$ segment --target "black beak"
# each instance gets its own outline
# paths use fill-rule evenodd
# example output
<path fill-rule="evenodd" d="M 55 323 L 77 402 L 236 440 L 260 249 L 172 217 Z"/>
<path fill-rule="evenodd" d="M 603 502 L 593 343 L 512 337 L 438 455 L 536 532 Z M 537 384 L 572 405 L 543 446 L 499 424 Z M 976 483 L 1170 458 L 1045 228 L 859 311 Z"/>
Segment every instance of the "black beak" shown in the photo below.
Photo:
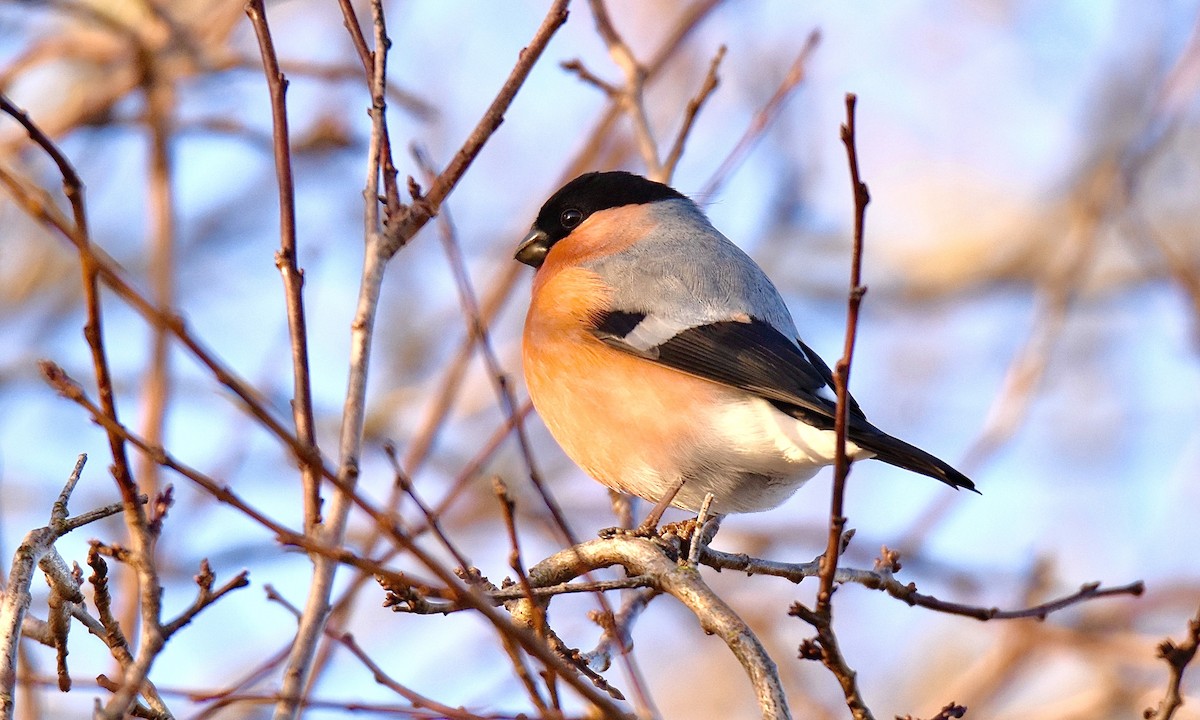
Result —
<path fill-rule="evenodd" d="M 514 257 L 520 262 L 538 269 L 543 263 L 552 243 L 548 235 L 543 231 L 535 227 L 531 229 L 529 233 L 522 241 L 518 247 Z"/>

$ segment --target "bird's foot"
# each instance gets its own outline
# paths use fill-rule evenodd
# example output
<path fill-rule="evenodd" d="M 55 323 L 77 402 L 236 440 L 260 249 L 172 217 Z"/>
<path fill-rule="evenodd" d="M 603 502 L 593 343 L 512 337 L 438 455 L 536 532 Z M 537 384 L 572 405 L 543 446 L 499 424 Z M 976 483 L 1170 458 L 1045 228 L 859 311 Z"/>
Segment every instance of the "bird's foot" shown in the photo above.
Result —
<path fill-rule="evenodd" d="M 609 539 L 615 537 L 634 537 L 650 539 L 654 539 L 660 537 L 666 530 L 667 526 L 661 529 L 657 526 L 657 523 L 649 524 L 645 522 L 635 528 L 629 528 L 617 526 L 604 528 L 600 530 L 598 534 L 600 538 Z"/>

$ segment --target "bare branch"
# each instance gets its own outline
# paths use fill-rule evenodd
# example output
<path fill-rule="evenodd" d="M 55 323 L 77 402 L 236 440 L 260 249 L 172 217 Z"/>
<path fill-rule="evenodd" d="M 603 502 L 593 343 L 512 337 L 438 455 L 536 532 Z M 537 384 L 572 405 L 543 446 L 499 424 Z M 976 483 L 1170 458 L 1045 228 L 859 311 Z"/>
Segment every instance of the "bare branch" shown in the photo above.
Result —
<path fill-rule="evenodd" d="M 821 38 L 819 30 L 813 30 L 808 36 L 800 51 L 776 91 L 764 106 L 756 114 L 742 136 L 698 194 L 702 197 L 710 197 L 716 194 L 752 149 L 779 114 L 786 101 L 807 75 L 807 65 Z"/>
<path fill-rule="evenodd" d="M 271 100 L 274 151 L 280 215 L 280 249 L 275 256 L 275 263 L 282 276 L 285 294 L 293 367 L 293 395 L 292 408 L 297 440 L 308 449 L 300 458 L 303 487 L 305 528 L 310 531 L 320 522 L 320 485 L 322 470 L 315 434 L 315 424 L 310 376 L 306 317 L 303 296 L 303 272 L 299 269 L 296 231 L 294 186 L 285 94 L 289 83 L 280 70 L 262 0 L 249 0 L 245 9 L 255 30 Z"/>
<path fill-rule="evenodd" d="M 1195 657 L 1200 643 L 1200 609 L 1188 623 L 1188 632 L 1184 641 L 1178 644 L 1168 638 L 1158 646 L 1158 656 L 1169 665 L 1169 676 L 1167 690 L 1156 708 L 1146 709 L 1142 716 L 1147 720 L 1170 720 L 1184 703 L 1181 691 L 1184 672 Z"/>
<path fill-rule="evenodd" d="M 718 69 L 726 53 L 726 45 L 721 45 L 712 59 L 708 72 L 697 94 L 688 102 L 682 124 L 673 144 L 663 163 L 663 175 L 668 178 L 673 177 L 675 169 L 682 155 L 688 137 L 701 108 L 716 89 L 719 83 Z"/>
<path fill-rule="evenodd" d="M 46 576 L 51 589 L 51 617 L 48 627 L 48 639 L 58 649 L 60 689 L 65 690 L 64 683 L 68 683 L 65 664 L 66 637 L 69 626 L 68 619 L 83 600 L 79 587 L 80 581 L 53 546 L 61 537 L 88 522 L 117 514 L 127 509 L 124 502 L 74 518 L 67 517 L 67 506 L 71 495 L 79 480 L 87 456 L 80 455 L 52 510 L 49 525 L 28 532 L 14 554 L 6 587 L 0 597 L 0 710 L 0 716 L 12 717 L 14 702 L 14 690 L 17 679 L 17 653 L 22 630 L 32 600 L 31 587 L 35 569 L 40 568 Z"/>
<path fill-rule="evenodd" d="M 810 640 L 801 645 L 800 654 L 802 658 L 819 660 L 834 673 L 842 687 L 847 706 L 856 720 L 872 720 L 873 716 L 862 697 L 854 672 L 843 657 L 832 626 L 832 598 L 846 522 L 843 506 L 846 482 L 851 466 L 846 452 L 849 374 L 856 338 L 859 308 L 866 289 L 861 283 L 864 219 L 869 197 L 866 185 L 860 180 L 855 139 L 855 95 L 847 94 L 845 99 L 847 119 L 841 128 L 841 138 L 847 152 L 854 200 L 855 216 L 848 310 L 843 355 L 836 365 L 834 375 L 837 400 L 835 419 L 836 449 L 828 535 L 826 549 L 820 560 L 819 578 L 820 582 L 815 609 L 810 609 L 799 603 L 794 604 L 790 613 L 813 625 L 817 632 L 815 641 Z"/>
<path fill-rule="evenodd" d="M 590 541 L 561 551 L 530 568 L 528 574 L 531 585 L 538 587 L 561 584 L 590 571 L 619 564 L 630 574 L 654 577 L 657 589 L 678 599 L 697 617 L 703 630 L 724 640 L 743 666 L 755 691 L 764 718 L 789 718 L 790 714 L 775 664 L 747 625 L 700 579 L 699 575 L 664 551 L 664 547 L 649 539 L 622 535 Z M 515 616 L 521 615 L 520 606 L 530 601 L 523 599 L 509 604 Z"/>
<path fill-rule="evenodd" d="M 195 578 L 199 592 L 191 604 L 174 620 L 164 624 L 163 631 L 168 638 L 189 623 L 203 610 L 231 591 L 249 586 L 249 572 L 244 570 L 233 577 L 220 587 L 214 590 L 213 585 L 216 579 L 206 558 L 201 563 L 200 573 Z"/>
<path fill-rule="evenodd" d="M 936 715 L 928 719 L 930 720 L 952 720 L 965 717 L 967 708 L 952 702 L 943 707 Z M 919 720 L 907 714 L 904 718 L 897 717 L 897 720 Z"/>
<path fill-rule="evenodd" d="M 438 176 L 424 195 L 414 201 L 388 230 L 388 238 L 381 251 L 388 257 L 409 241 L 439 209 L 441 204 L 451 192 L 491 136 L 503 121 L 505 112 L 557 30 L 565 23 L 567 16 L 567 0 L 555 0 L 529 44 L 521 53 L 508 78 L 471 133 L 447 166 Z"/>
<path fill-rule="evenodd" d="M 645 106 L 643 91 L 647 73 L 646 68 L 637 60 L 632 51 L 614 27 L 603 0 L 588 0 L 597 31 L 607 46 L 610 56 L 624 75 L 626 83 L 619 89 L 600 84 L 610 95 L 618 99 L 631 119 L 638 148 L 647 169 L 647 177 L 662 182 L 669 181 L 669 176 L 664 173 L 664 166 L 659 159 L 658 149 Z M 596 78 L 580 74 L 591 82 L 600 83 Z"/>

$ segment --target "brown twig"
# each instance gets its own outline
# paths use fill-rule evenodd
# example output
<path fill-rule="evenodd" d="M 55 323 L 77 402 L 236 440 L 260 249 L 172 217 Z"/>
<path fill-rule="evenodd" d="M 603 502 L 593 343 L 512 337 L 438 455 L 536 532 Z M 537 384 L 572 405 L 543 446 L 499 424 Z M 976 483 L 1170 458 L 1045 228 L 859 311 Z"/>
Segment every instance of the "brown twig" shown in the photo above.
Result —
<path fill-rule="evenodd" d="M 453 720 L 469 720 L 478 717 L 461 709 L 447 706 L 414 691 L 390 677 L 375 661 L 371 659 L 350 633 L 340 633 L 327 629 L 325 634 L 329 638 L 341 644 L 369 670 L 376 682 L 388 688 L 411 703 L 414 708 L 430 710 Z M 299 609 L 285 599 L 271 584 L 264 586 L 268 600 L 278 604 L 298 619 L 301 614 Z"/>
<path fill-rule="evenodd" d="M 230 592 L 245 587 L 249 586 L 249 572 L 244 570 L 239 573 L 218 588 L 214 589 L 215 576 L 206 558 L 201 563 L 200 572 L 194 577 L 199 591 L 192 603 L 173 620 L 164 624 L 163 631 L 168 638 L 188 624 L 202 611 Z"/>
<path fill-rule="evenodd" d="M 43 362 L 42 367 L 47 379 L 60 393 L 84 407 L 103 428 L 155 457 L 157 462 L 174 470 L 198 485 L 218 500 L 232 506 L 277 534 L 281 542 L 298 547 L 335 564 L 348 564 L 370 573 L 387 577 L 391 582 L 412 587 L 418 591 L 451 598 L 479 612 L 503 633 L 511 637 L 528 653 L 544 663 L 552 664 L 583 697 L 604 711 L 619 716 L 620 712 L 608 699 L 578 679 L 567 665 L 531 633 L 526 633 L 497 611 L 489 599 L 465 585 L 436 558 L 417 545 L 396 526 L 393 519 L 358 494 L 351 492 L 352 499 L 378 526 L 387 528 L 391 538 L 401 545 L 436 576 L 446 589 L 436 594 L 431 583 L 420 581 L 344 550 L 340 545 L 327 545 L 282 526 L 240 499 L 228 488 L 173 458 L 161 448 L 151 446 L 124 427 L 103 415 L 100 409 L 64 371 L 51 363 Z M 299 703 L 299 697 L 280 694 L 280 701 L 292 705 Z"/>
<path fill-rule="evenodd" d="M 589 0 L 589 6 L 592 12 L 597 32 L 605 43 L 612 59 L 625 76 L 623 87 L 616 88 L 602 84 L 610 95 L 618 99 L 632 121 L 636 142 L 647 169 L 647 177 L 660 182 L 668 182 L 670 178 L 659 158 L 658 148 L 645 105 L 643 92 L 648 70 L 637 60 L 632 51 L 617 31 L 610 18 L 604 0 Z M 593 77 L 592 82 L 601 82 Z"/>
<path fill-rule="evenodd" d="M 472 565 L 468 558 L 458 549 L 441 526 L 439 519 L 434 516 L 429 506 L 416 491 L 411 480 L 400 465 L 393 446 L 389 442 L 384 448 L 385 454 L 393 466 L 394 482 L 414 504 L 421 513 L 434 536 L 450 554 L 458 565 L 458 571 L 467 572 Z"/>
<path fill-rule="evenodd" d="M 24 128 L 32 141 L 42 149 L 55 163 L 59 170 L 65 195 L 73 211 L 73 227 L 68 231 L 74 236 L 80 238 L 80 252 L 87 316 L 84 333 L 92 354 L 101 407 L 114 420 L 117 416 L 111 375 L 103 343 L 97 279 L 98 273 L 94 256 L 89 252 L 90 244 L 84 200 L 84 186 L 73 166 L 57 146 L 30 118 L 26 113 L 15 105 L 4 95 L 0 93 L 0 110 L 16 119 Z M 123 498 L 130 505 L 130 512 L 140 516 L 140 520 L 135 518 L 136 524 L 145 525 L 145 518 L 140 504 L 136 502 L 138 492 L 133 480 L 123 441 L 110 435 L 109 440 L 114 462 L 113 474 Z"/>
<path fill-rule="evenodd" d="M 983 621 L 994 620 L 1032 619 L 1044 620 L 1049 614 L 1084 601 L 1122 595 L 1140 596 L 1144 591 L 1144 583 L 1140 581 L 1112 587 L 1103 587 L 1097 582 L 1085 583 L 1076 592 L 1040 604 L 1014 609 L 968 605 L 944 600 L 919 592 L 915 583 L 903 583 L 894 577 L 894 564 L 898 559 L 898 553 L 884 548 L 884 560 L 877 561 L 873 570 L 838 567 L 835 576 L 836 584 L 852 583 L 883 591 L 909 605 L 952 615 L 968 617 Z M 719 569 L 731 569 L 753 575 L 767 575 L 781 577 L 796 583 L 810 577 L 819 577 L 823 568 L 820 559 L 807 563 L 786 563 L 755 558 L 742 554 L 731 554 L 705 548 L 700 559 L 703 564 Z"/>
<path fill-rule="evenodd" d="M 141 620 L 141 640 L 135 662 L 125 669 L 122 685 L 99 714 L 103 717 L 118 717 L 131 707 L 143 686 L 150 668 L 165 642 L 160 626 L 161 588 L 154 560 L 156 534 L 150 526 L 137 485 L 131 471 L 124 439 L 118 433 L 106 432 L 114 462 L 111 471 L 122 498 L 126 526 L 130 534 L 135 560 L 130 564 L 138 577 Z M 84 334 L 92 356 L 101 413 L 115 424 L 119 424 L 111 372 L 103 340 L 101 303 L 99 293 L 100 267 L 93 252 L 87 225 L 82 182 L 70 162 L 26 114 L 0 93 L 0 110 L 14 117 L 25 129 L 32 141 L 51 157 L 59 168 L 64 190 L 73 212 L 73 227 L 63 227 L 78 243 L 87 320 L 84 327 Z"/>
<path fill-rule="evenodd" d="M 601 78 L 586 67 L 579 58 L 570 60 L 561 62 L 560 66 L 563 70 L 575 74 L 580 80 L 597 88 L 607 96 L 620 103 L 621 90 L 615 86 Z"/>
<path fill-rule="evenodd" d="M 500 477 L 493 477 L 493 491 L 500 503 L 508 540 L 510 546 L 509 565 L 517 576 L 517 584 L 524 598 L 533 600 L 534 592 L 528 578 L 521 554 L 515 518 L 515 503 L 506 485 Z M 545 638 L 549 634 L 544 611 L 540 603 L 530 602 L 529 605 L 532 609 L 533 627 L 536 633 Z"/>
<path fill-rule="evenodd" d="M 1195 658 L 1200 641 L 1200 609 L 1188 623 L 1187 637 L 1179 644 L 1168 638 L 1158 645 L 1158 657 L 1164 660 L 1169 668 L 1169 677 L 1166 692 L 1156 708 L 1147 708 L 1142 715 L 1147 720 L 1171 720 L 1184 701 L 1181 692 L 1183 677 L 1186 668 Z"/>
<path fill-rule="evenodd" d="M 548 44 L 550 39 L 565 22 L 567 17 L 567 0 L 555 0 L 551 6 L 528 46 L 522 50 L 508 78 L 471 133 L 443 171 L 420 198 L 416 198 L 390 228 L 383 252 L 389 256 L 405 244 L 439 211 L 441 204 L 450 193 L 503 120 L 505 112 Z"/>
<path fill-rule="evenodd" d="M 967 707 L 951 702 L 942 708 L 936 715 L 928 719 L 931 720 L 951 720 L 966 717 Z M 898 716 L 896 720 L 919 720 L 910 715 L 906 715 L 903 719 Z"/>
<path fill-rule="evenodd" d="M 663 176 L 671 179 L 682 155 L 687 140 L 700 110 L 719 85 L 718 69 L 728 49 L 722 44 L 718 49 L 710 63 L 709 69 L 701 86 L 696 95 L 688 102 L 685 112 L 683 121 L 672 146 L 663 162 Z"/>
<path fill-rule="evenodd" d="M 843 355 L 836 365 L 834 375 L 837 403 L 835 417 L 836 449 L 828 535 L 825 553 L 821 556 L 819 575 L 820 583 L 814 610 L 796 603 L 789 612 L 813 625 L 817 633 L 816 641 L 807 641 L 801 646 L 800 657 L 819 660 L 838 678 L 848 707 L 856 720 L 872 720 L 873 716 L 864 701 L 853 671 L 842 654 L 832 626 L 832 597 L 846 521 L 844 513 L 844 494 L 851 463 L 846 452 L 849 377 L 856 337 L 860 303 L 867 289 L 861 283 L 861 274 L 865 213 L 869 198 L 867 187 L 860 179 L 855 138 L 855 117 L 856 95 L 848 93 L 845 99 L 847 120 L 841 127 L 841 139 L 846 148 L 855 209 L 853 245 L 847 319 Z"/>
<path fill-rule="evenodd" d="M 270 97 L 273 126 L 273 141 L 280 214 L 280 249 L 275 256 L 275 263 L 283 279 L 293 367 L 293 395 L 292 408 L 297 440 L 308 448 L 308 452 L 300 456 L 304 503 L 304 525 L 307 531 L 312 532 L 320 521 L 320 486 L 322 471 L 315 433 L 315 424 L 310 377 L 306 318 L 303 291 L 304 276 L 298 265 L 295 201 L 286 100 L 287 80 L 280 69 L 262 0 L 249 0 L 245 8 L 256 33 Z"/>
<path fill-rule="evenodd" d="M 819 30 L 812 30 L 808 36 L 800 51 L 776 91 L 768 101 L 755 115 L 742 136 L 697 195 L 707 198 L 716 194 L 757 143 L 779 114 L 786 101 L 807 75 L 807 66 L 811 56 L 819 44 L 821 37 Z"/>
<path fill-rule="evenodd" d="M 370 49 L 351 0 L 339 0 L 339 6 L 343 13 L 344 23 L 362 63 L 365 80 L 372 97 L 372 127 L 370 161 L 374 170 L 372 185 L 378 181 L 381 167 L 385 183 L 384 201 L 389 212 L 399 212 L 401 207 L 398 189 L 395 182 L 396 174 L 390 140 L 390 132 L 385 120 L 386 98 L 386 55 L 390 42 L 386 36 L 381 3 L 372 2 L 373 26 L 375 50 Z M 377 205 L 378 192 L 368 195 L 366 200 Z M 372 213 L 377 212 L 377 208 L 368 211 L 368 222 Z M 378 225 L 367 225 L 373 229 Z"/>

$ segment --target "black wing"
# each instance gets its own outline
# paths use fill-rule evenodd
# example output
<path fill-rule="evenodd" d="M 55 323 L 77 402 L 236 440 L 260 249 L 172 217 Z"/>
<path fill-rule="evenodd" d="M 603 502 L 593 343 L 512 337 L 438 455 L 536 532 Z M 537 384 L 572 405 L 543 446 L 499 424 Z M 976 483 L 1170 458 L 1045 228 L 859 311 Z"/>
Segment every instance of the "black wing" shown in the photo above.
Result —
<path fill-rule="evenodd" d="M 794 343 L 768 323 L 755 319 L 748 322 L 722 321 L 687 329 L 653 348 L 641 350 L 628 343 L 625 338 L 646 316 L 640 313 L 610 312 L 599 319 L 594 332 L 597 337 L 612 347 L 702 378 L 745 390 L 768 400 L 784 411 L 824 429 L 833 428 L 835 403 L 817 393 L 823 386 L 832 389 L 832 375 L 828 367 L 810 348 Z M 850 414 L 864 421 L 865 417 L 856 402 L 851 399 Z"/>
<path fill-rule="evenodd" d="M 596 320 L 594 335 L 609 346 L 692 375 L 741 389 L 766 399 L 782 411 L 804 422 L 822 429 L 834 429 L 835 403 L 817 393 L 823 387 L 834 388 L 833 375 L 828 365 L 810 348 L 798 340 L 794 343 L 768 323 L 755 319 L 748 322 L 725 321 L 689 328 L 658 345 L 643 351 L 624 340 L 644 318 L 644 313 L 608 312 Z M 885 462 L 938 479 L 952 486 L 975 489 L 971 481 L 946 463 L 924 451 L 889 435 L 870 424 L 856 401 L 848 395 L 849 439 Z"/>

